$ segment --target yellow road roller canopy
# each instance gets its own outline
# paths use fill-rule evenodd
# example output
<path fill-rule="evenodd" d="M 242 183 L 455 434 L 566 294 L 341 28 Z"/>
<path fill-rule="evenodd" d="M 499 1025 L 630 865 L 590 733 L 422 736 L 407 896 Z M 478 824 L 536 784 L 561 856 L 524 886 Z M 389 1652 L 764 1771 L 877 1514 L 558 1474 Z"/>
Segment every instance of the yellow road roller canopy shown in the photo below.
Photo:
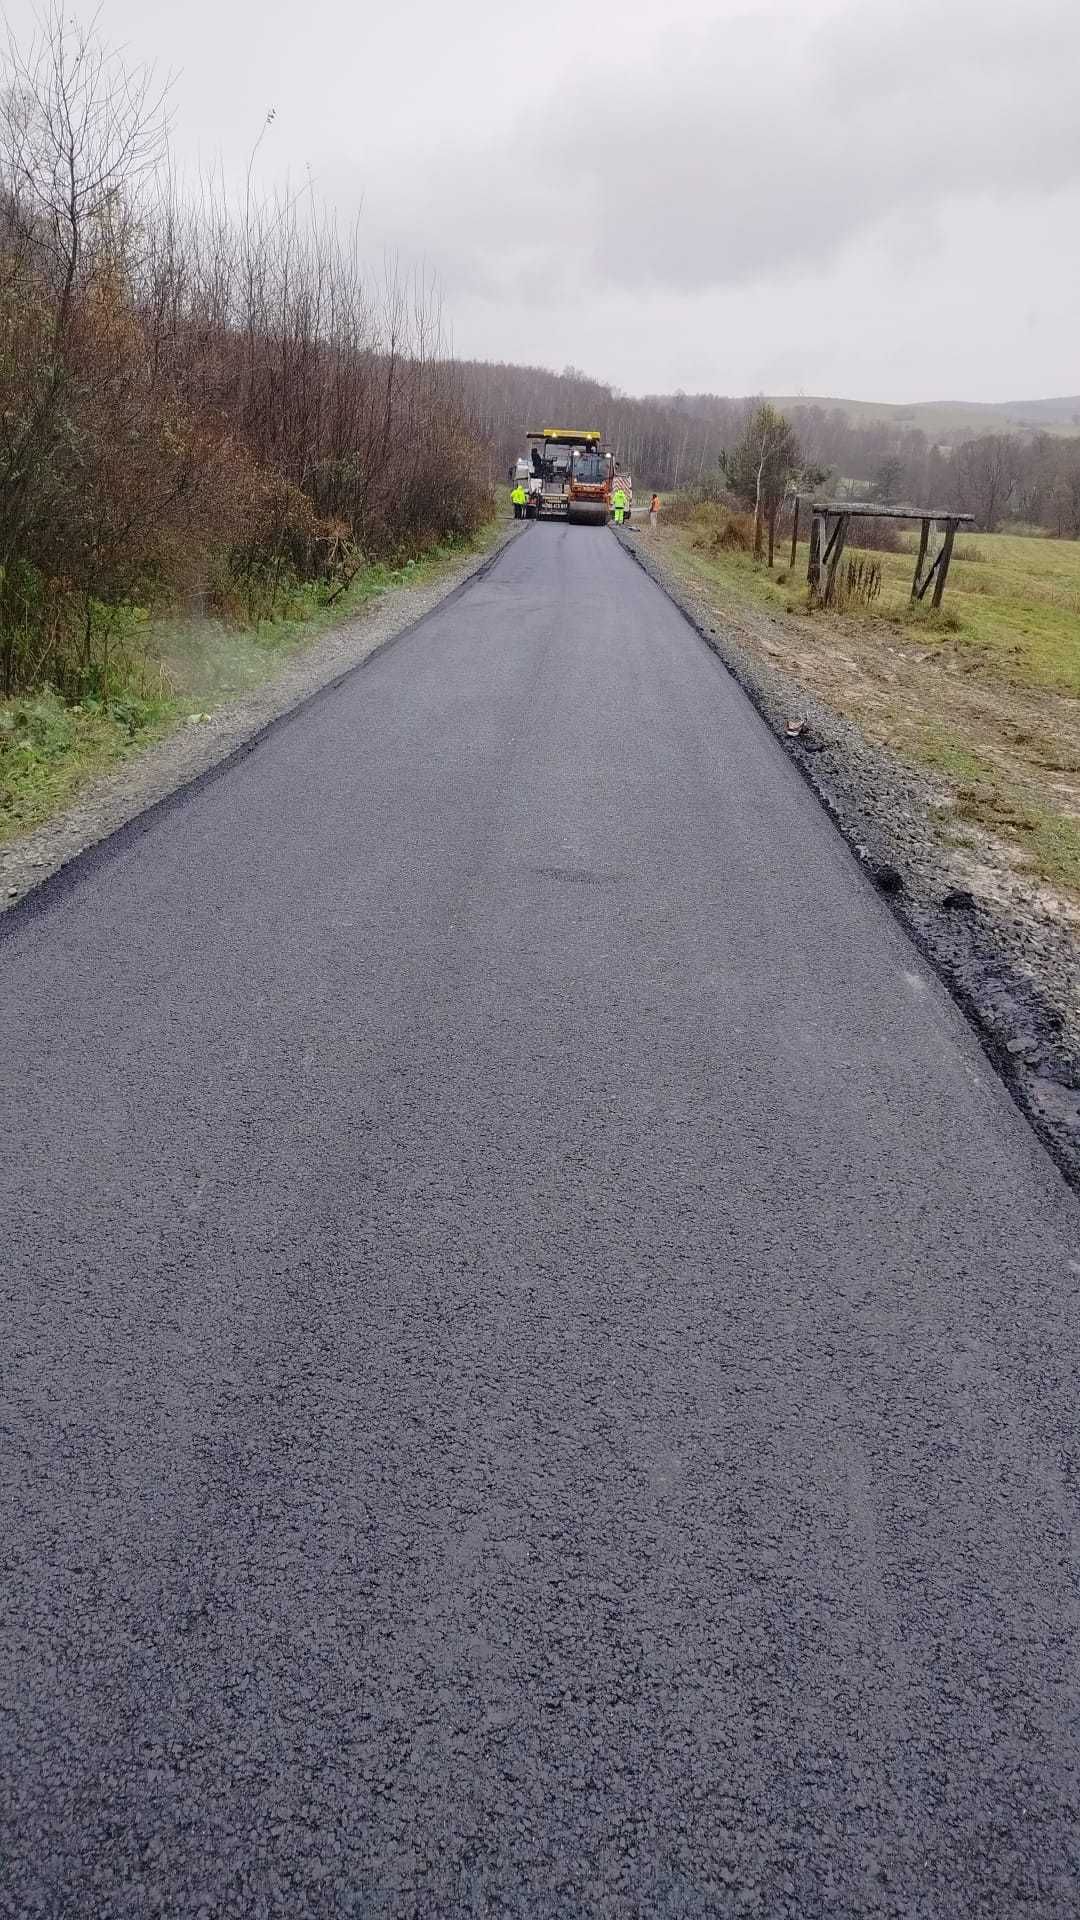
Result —
<path fill-rule="evenodd" d="M 575 430 L 546 428 L 546 429 L 529 431 L 525 437 L 530 440 L 542 439 L 548 444 L 571 445 L 598 445 L 602 437 L 599 430 Z"/>

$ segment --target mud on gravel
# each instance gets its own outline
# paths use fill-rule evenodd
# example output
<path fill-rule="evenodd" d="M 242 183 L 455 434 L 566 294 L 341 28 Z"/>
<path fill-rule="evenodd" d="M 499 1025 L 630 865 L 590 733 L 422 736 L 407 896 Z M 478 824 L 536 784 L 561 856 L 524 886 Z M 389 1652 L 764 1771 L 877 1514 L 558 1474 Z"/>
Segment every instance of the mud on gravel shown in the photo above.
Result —
<path fill-rule="evenodd" d="M 638 563 L 678 606 L 697 632 L 737 680 L 812 787 L 906 930 L 956 998 L 1006 1085 L 1073 1187 L 1080 1191 L 1080 943 L 1073 929 L 1020 884 L 981 891 L 970 886 L 970 862 L 935 831 L 935 807 L 941 799 L 935 784 L 885 748 L 869 744 L 858 728 L 767 659 L 753 645 L 758 629 L 772 626 L 768 614 L 754 610 L 738 625 L 711 607 L 707 595 L 679 580 L 646 535 L 618 536 Z"/>

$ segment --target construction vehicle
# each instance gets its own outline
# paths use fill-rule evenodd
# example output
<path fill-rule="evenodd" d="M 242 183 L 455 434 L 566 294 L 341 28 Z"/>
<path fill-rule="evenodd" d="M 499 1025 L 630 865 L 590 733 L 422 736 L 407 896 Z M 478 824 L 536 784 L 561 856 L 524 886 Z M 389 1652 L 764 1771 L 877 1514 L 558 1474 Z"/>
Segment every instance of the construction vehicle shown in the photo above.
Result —
<path fill-rule="evenodd" d="M 560 519 L 576 524 L 606 525 L 611 516 L 611 501 L 614 488 L 614 456 L 602 450 L 602 436 L 598 430 L 545 429 L 527 432 L 530 464 L 528 516 L 533 518 Z"/>

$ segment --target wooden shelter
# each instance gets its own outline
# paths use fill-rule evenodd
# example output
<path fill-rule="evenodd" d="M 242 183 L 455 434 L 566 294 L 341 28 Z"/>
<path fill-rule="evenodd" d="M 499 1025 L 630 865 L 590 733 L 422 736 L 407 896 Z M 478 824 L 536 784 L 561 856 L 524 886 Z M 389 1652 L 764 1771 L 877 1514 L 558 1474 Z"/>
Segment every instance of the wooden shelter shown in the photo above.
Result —
<path fill-rule="evenodd" d="M 937 609 L 941 605 L 958 526 L 973 524 L 973 515 L 907 505 L 884 505 L 859 501 L 812 501 L 804 504 L 796 497 L 792 545 L 792 566 L 795 561 L 801 505 L 808 504 L 812 515 L 807 583 L 826 605 L 832 600 L 838 571 L 852 519 L 859 518 L 920 521 L 921 533 L 911 593 L 912 601 L 922 602 L 933 585 L 932 605 Z M 931 554 L 936 528 L 941 530 L 941 545 Z"/>

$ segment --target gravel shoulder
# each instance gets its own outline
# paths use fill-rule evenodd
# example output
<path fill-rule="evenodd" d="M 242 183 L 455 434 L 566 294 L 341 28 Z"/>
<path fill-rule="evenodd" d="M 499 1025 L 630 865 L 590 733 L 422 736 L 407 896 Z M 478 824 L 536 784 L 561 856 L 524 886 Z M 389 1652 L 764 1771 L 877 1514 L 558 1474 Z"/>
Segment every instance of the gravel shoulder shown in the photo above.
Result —
<path fill-rule="evenodd" d="M 997 863 L 989 836 L 978 857 L 947 843 L 935 829 L 935 808 L 941 798 L 932 778 L 921 775 L 887 749 L 870 744 L 856 726 L 775 665 L 766 652 L 777 622 L 759 609 L 719 615 L 705 589 L 688 586 L 665 561 L 664 552 L 645 535 L 620 536 L 625 548 L 676 604 L 749 695 L 887 898 L 897 917 L 956 998 L 1017 1102 L 1074 1187 L 1080 1190 L 1080 937 L 1054 907 Z M 798 738 L 786 731 L 793 720 L 804 723 Z"/>
<path fill-rule="evenodd" d="M 220 705 L 204 717 L 188 722 L 86 785 L 75 802 L 48 821 L 0 848 L 0 914 L 144 813 L 219 770 L 256 744 L 271 726 L 361 666 L 377 651 L 416 625 L 490 567 L 522 529 L 512 523 L 500 530 L 493 545 L 467 556 L 435 580 L 393 590 L 298 653 L 258 689 Z"/>

